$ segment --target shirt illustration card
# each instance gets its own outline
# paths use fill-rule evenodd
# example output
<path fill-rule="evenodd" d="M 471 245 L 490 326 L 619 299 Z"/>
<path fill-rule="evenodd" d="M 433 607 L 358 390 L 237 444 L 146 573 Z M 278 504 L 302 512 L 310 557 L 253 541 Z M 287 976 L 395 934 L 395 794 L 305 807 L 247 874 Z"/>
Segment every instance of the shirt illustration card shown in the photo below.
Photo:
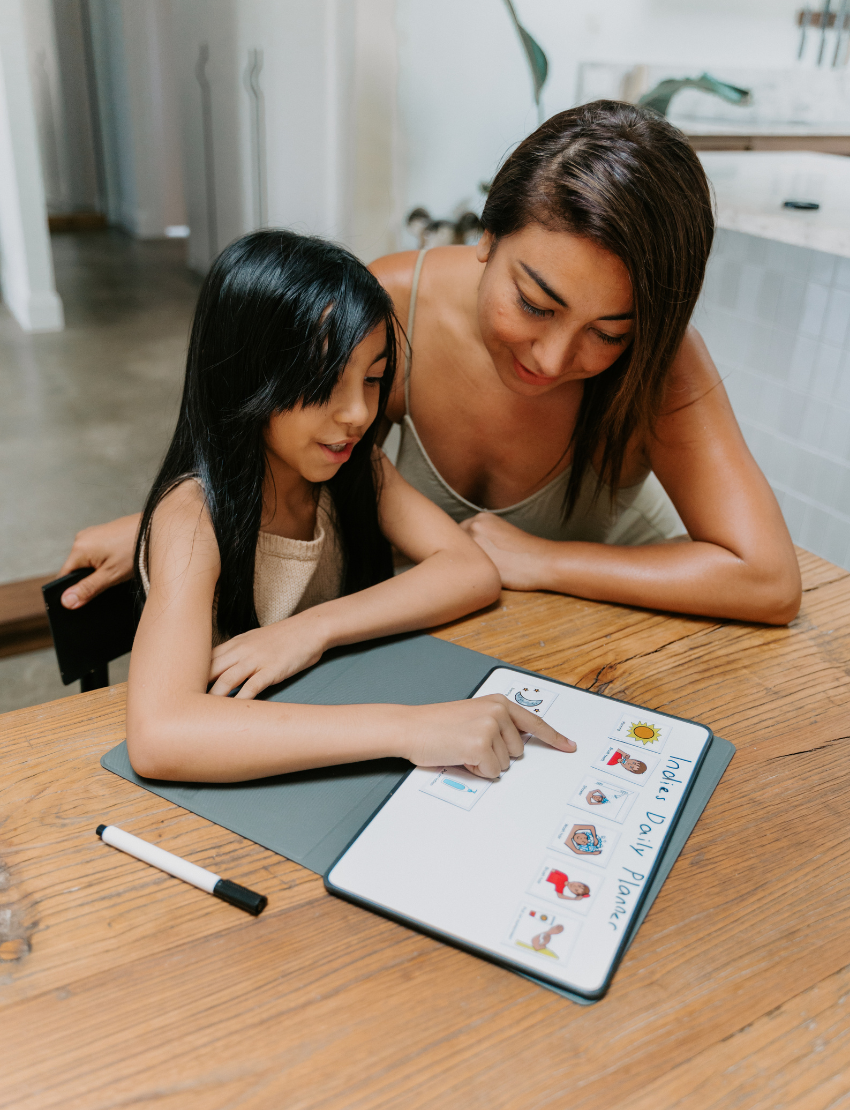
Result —
<path fill-rule="evenodd" d="M 635 784 L 641 786 L 646 782 L 657 765 L 660 757 L 652 753 L 638 750 L 623 742 L 607 745 L 600 758 L 592 764 L 593 768 Z"/>
<path fill-rule="evenodd" d="M 444 768 L 434 773 L 425 784 L 420 787 L 420 791 L 433 796 L 465 810 L 471 810 L 480 798 L 492 784 L 492 781 L 474 775 L 461 768 Z"/>
<path fill-rule="evenodd" d="M 529 895 L 585 915 L 598 893 L 604 878 L 597 872 L 577 866 L 561 857 L 547 856 L 543 863 L 539 868 L 528 890 Z"/>
<path fill-rule="evenodd" d="M 671 724 L 643 711 L 636 710 L 622 715 L 616 725 L 608 735 L 611 740 L 624 742 L 648 751 L 661 751 L 664 747 L 671 731 Z"/>
<path fill-rule="evenodd" d="M 580 821 L 575 814 L 571 814 L 564 821 L 559 831 L 550 843 L 550 847 L 569 856 L 603 867 L 607 866 L 619 839 L 619 832 L 607 829 L 603 825 Z"/>
<path fill-rule="evenodd" d="M 520 909 L 506 942 L 507 944 L 539 956 L 544 960 L 553 961 L 564 961 L 571 951 L 581 926 L 578 922 L 547 908 L 537 905 L 525 904 Z"/>
<path fill-rule="evenodd" d="M 594 776 L 584 777 L 576 793 L 570 800 L 570 805 L 587 812 L 621 824 L 625 819 L 637 795 L 637 791 L 607 780 Z"/>

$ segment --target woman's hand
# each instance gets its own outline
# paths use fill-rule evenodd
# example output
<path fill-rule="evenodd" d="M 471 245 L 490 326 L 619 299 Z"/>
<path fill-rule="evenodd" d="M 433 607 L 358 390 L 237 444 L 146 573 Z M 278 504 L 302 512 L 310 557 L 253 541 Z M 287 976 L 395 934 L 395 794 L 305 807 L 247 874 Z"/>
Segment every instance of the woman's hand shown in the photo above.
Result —
<path fill-rule="evenodd" d="M 209 692 L 216 695 L 227 695 L 238 686 L 242 687 L 234 697 L 241 699 L 252 699 L 269 686 L 278 683 L 318 662 L 327 646 L 318 622 L 307 612 L 243 633 L 213 649 L 210 671 L 210 681 L 214 683 Z"/>
<path fill-rule="evenodd" d="M 509 767 L 510 758 L 522 755 L 524 748 L 523 733 L 529 733 L 558 750 L 574 753 L 576 744 L 556 731 L 542 719 L 513 703 L 501 693 L 462 701 L 414 707 L 406 712 L 404 756 L 418 766 L 463 766 L 470 772 L 485 778 L 496 778 Z"/>
<path fill-rule="evenodd" d="M 553 542 L 529 534 L 492 513 L 480 513 L 460 523 L 461 528 L 471 536 L 497 567 L 504 588 L 516 590 L 551 589 L 551 572 L 549 561 Z"/>
<path fill-rule="evenodd" d="M 133 561 L 137 534 L 140 522 L 140 514 L 135 514 L 117 519 L 108 523 L 87 528 L 77 534 L 71 551 L 59 573 L 60 577 L 80 568 L 95 567 L 94 572 L 62 594 L 61 601 L 63 606 L 70 609 L 80 608 L 97 595 L 110 587 L 133 577 L 134 570 Z"/>

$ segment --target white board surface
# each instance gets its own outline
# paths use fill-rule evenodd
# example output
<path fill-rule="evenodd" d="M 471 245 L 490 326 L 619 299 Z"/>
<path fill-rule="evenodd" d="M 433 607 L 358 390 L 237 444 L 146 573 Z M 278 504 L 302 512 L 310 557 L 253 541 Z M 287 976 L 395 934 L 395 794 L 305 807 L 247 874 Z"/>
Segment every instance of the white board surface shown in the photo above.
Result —
<path fill-rule="evenodd" d="M 621 952 L 628 929 L 712 735 L 706 727 L 499 666 L 485 680 L 474 696 L 502 693 L 525 705 L 578 744 L 576 753 L 562 753 L 532 738 L 502 778 L 492 783 L 455 768 L 415 768 L 327 874 L 330 888 L 576 992 L 593 997 L 604 989 Z"/>

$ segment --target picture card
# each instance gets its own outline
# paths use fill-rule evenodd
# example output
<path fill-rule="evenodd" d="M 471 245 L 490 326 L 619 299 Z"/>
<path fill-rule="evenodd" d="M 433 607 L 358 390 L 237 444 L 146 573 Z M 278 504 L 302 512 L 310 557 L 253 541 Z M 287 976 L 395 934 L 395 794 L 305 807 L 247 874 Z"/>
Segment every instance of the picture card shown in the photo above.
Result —
<path fill-rule="evenodd" d="M 622 742 L 607 745 L 599 759 L 592 764 L 593 768 L 629 782 L 641 786 L 649 779 L 659 760 L 659 756 L 650 752 L 637 750 L 629 744 Z"/>
<path fill-rule="evenodd" d="M 538 869 L 532 882 L 527 891 L 533 897 L 585 915 L 598 895 L 603 879 L 599 872 L 587 868 L 579 867 L 559 856 L 547 856 L 543 863 Z"/>
<path fill-rule="evenodd" d="M 540 905 L 524 904 L 520 908 L 506 943 L 549 961 L 565 961 L 572 949 L 581 926 L 579 922 Z"/>
<path fill-rule="evenodd" d="M 607 828 L 599 822 L 584 821 L 575 812 L 565 818 L 559 831 L 550 843 L 550 847 L 569 856 L 602 867 L 607 866 L 619 839 L 619 832 Z"/>
<path fill-rule="evenodd" d="M 465 810 L 471 810 L 480 798 L 492 784 L 492 781 L 472 774 L 464 769 L 452 767 L 438 770 L 419 790 Z"/>
<path fill-rule="evenodd" d="M 584 777 L 577 791 L 570 800 L 570 805 L 587 812 L 622 824 L 637 796 L 637 791 L 602 778 L 591 775 Z"/>
<path fill-rule="evenodd" d="M 539 716 L 544 717 L 558 696 L 558 692 L 529 678 L 528 681 L 515 684 L 510 687 L 507 696 L 517 704 Z"/>
<path fill-rule="evenodd" d="M 621 715 L 615 726 L 609 734 L 611 740 L 624 742 L 649 751 L 662 751 L 672 730 L 671 723 L 640 710 L 635 710 Z"/>

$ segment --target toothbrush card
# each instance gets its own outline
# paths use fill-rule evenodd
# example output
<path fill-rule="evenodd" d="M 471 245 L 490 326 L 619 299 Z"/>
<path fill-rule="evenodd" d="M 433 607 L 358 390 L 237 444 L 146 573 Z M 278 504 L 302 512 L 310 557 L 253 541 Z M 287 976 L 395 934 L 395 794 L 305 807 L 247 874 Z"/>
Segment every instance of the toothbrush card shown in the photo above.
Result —
<path fill-rule="evenodd" d="M 421 792 L 432 796 L 465 810 L 471 810 L 492 784 L 491 780 L 474 775 L 464 769 L 453 767 L 437 771 L 423 784 L 419 788 Z"/>
<path fill-rule="evenodd" d="M 591 766 L 595 769 L 640 786 L 649 780 L 658 764 L 660 756 L 637 749 L 628 744 L 622 742 L 607 745 L 602 754 Z"/>
<path fill-rule="evenodd" d="M 619 839 L 619 833 L 615 830 L 610 830 L 597 820 L 593 822 L 583 819 L 584 815 L 574 812 L 566 817 L 557 833 L 550 843 L 550 847 L 573 858 L 602 867 L 607 866 Z"/>

